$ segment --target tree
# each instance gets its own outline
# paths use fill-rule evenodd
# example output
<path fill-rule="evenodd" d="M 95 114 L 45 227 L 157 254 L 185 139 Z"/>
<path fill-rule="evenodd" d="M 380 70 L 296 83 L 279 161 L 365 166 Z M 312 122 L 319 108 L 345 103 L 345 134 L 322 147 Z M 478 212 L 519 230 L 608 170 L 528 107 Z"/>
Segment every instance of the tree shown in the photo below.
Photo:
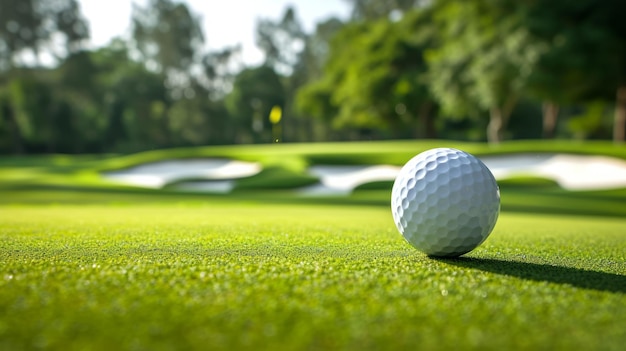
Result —
<path fill-rule="evenodd" d="M 133 6 L 132 28 L 135 44 L 143 59 L 158 71 L 166 71 L 173 70 L 186 71 L 194 62 L 201 45 L 205 42 L 198 18 L 193 16 L 186 5 L 182 3 L 177 3 L 171 0 L 150 0 L 146 7 L 141 7 L 135 4 Z"/>
<path fill-rule="evenodd" d="M 330 18 L 317 24 L 315 32 L 307 36 L 304 48 L 297 64 L 302 67 L 294 73 L 302 73 L 306 75 L 306 81 L 310 81 L 321 78 L 324 73 L 324 67 L 330 55 L 331 42 L 336 34 L 344 27 L 345 23 L 336 18 Z"/>
<path fill-rule="evenodd" d="M 211 100 L 217 100 L 221 99 L 231 90 L 235 75 L 238 68 L 237 62 L 240 58 L 241 48 L 239 45 L 234 47 L 228 47 L 221 50 L 205 53 L 201 61 L 202 74 L 195 75 L 195 83 L 200 90 L 204 90 Z"/>
<path fill-rule="evenodd" d="M 49 88 L 46 83 L 34 75 L 26 74 L 21 77 L 13 79 L 8 86 L 10 108 L 20 139 L 29 144 L 50 145 L 54 143 L 54 123 L 52 111 L 54 102 Z"/>
<path fill-rule="evenodd" d="M 345 26 L 332 41 L 330 56 L 325 68 L 325 76 L 320 80 L 306 87 L 299 96 L 299 106 L 309 113 L 325 118 L 321 113 L 332 113 L 335 108 L 337 113 L 332 115 L 334 126 L 338 128 L 355 127 L 376 130 L 386 130 L 396 137 L 409 136 L 434 137 L 434 126 L 431 119 L 434 108 L 433 100 L 424 79 L 426 64 L 423 59 L 423 51 L 431 45 L 429 41 L 432 37 L 429 31 L 429 12 L 424 10 L 408 13 L 398 22 L 391 21 L 386 18 L 374 21 L 352 23 Z M 330 98 L 330 104 L 323 102 L 324 97 Z"/>
<path fill-rule="evenodd" d="M 236 77 L 234 83 L 232 92 L 226 98 L 226 106 L 230 114 L 236 123 L 236 140 L 238 143 L 265 142 L 269 142 L 273 140 L 270 134 L 270 123 L 268 119 L 269 114 L 273 106 L 279 106 L 283 107 L 285 102 L 284 88 L 278 74 L 270 66 L 264 65 L 254 68 L 247 68 L 241 71 Z"/>
<path fill-rule="evenodd" d="M 615 92 L 615 107 L 613 131 L 613 140 L 617 143 L 624 143 L 626 140 L 626 43 L 624 39 L 626 36 L 626 24 L 623 19 L 623 15 L 626 10 L 626 2 L 618 0 L 593 3 L 597 6 L 601 6 L 601 11 L 602 16 L 597 16 L 594 23 L 607 25 L 607 33 L 610 38 L 607 44 L 606 57 L 607 67 L 612 74 L 611 84 Z"/>
<path fill-rule="evenodd" d="M 8 115 L 13 120 L 8 124 L 14 129 L 11 138 L 16 145 L 17 151 L 46 152 L 50 153 L 61 152 L 81 152 L 86 151 L 86 147 L 90 142 L 95 143 L 98 137 L 99 131 L 88 112 L 87 106 L 92 106 L 89 100 L 72 100 L 72 96 L 78 94 L 69 86 L 63 86 L 54 78 L 59 72 L 55 70 L 47 70 L 39 69 L 25 71 L 15 76 L 7 86 L 7 94 L 5 98 L 4 114 Z M 61 86 L 63 89 L 54 89 Z"/>
<path fill-rule="evenodd" d="M 59 134 L 63 136 L 63 144 L 67 144 L 64 149 L 74 152 L 101 151 L 105 145 L 102 135 L 107 125 L 105 117 L 101 110 L 103 90 L 98 81 L 100 70 L 94 59 L 91 51 L 80 51 L 69 56 L 54 70 L 58 80 L 53 83 L 63 89 L 57 89 L 56 97 L 62 104 L 61 109 L 67 111 L 67 117 L 59 116 Z M 60 123 L 65 120 L 65 127 Z"/>
<path fill-rule="evenodd" d="M 573 3 L 565 0 L 549 1 L 525 2 L 524 7 L 526 17 L 525 24 L 534 39 L 534 44 L 541 52 L 540 58 L 534 68 L 529 87 L 532 94 L 547 100 L 546 111 L 552 110 L 552 116 L 548 113 L 544 119 L 544 125 L 551 127 L 556 123 L 555 107 L 559 104 L 576 102 L 586 104 L 592 101 L 615 101 L 615 114 L 613 130 L 615 141 L 623 140 L 626 132 L 626 68 L 626 45 L 624 41 L 626 30 L 621 14 L 626 10 L 626 4 L 622 1 L 605 1 L 583 0 Z M 547 135 L 553 134 L 547 131 Z"/>
<path fill-rule="evenodd" d="M 579 1 L 575 3 L 560 0 L 558 1 L 548 1 L 526 2 L 520 4 L 519 12 L 523 13 L 523 24 L 533 40 L 527 47 L 526 52 L 531 52 L 536 59 L 529 63 L 533 67 L 527 83 L 527 90 L 531 96 L 543 101 L 543 135 L 549 138 L 554 136 L 560 106 L 575 103 L 586 103 L 591 100 L 602 100 L 611 99 L 613 89 L 607 87 L 607 83 L 613 80 L 614 72 L 609 72 L 603 58 L 613 47 L 612 39 L 604 29 L 606 20 L 598 20 L 598 6 L 596 1 Z"/>
<path fill-rule="evenodd" d="M 3 0 L 0 4 L 0 72 L 9 70 L 17 65 L 20 57 L 28 51 L 37 59 L 42 51 L 46 51 L 59 61 L 67 55 L 82 49 L 85 42 L 89 35 L 88 27 L 80 12 L 79 6 L 76 0 L 58 0 L 54 1 L 38 0 Z M 63 42 L 62 46 L 57 45 L 60 38 Z"/>
<path fill-rule="evenodd" d="M 401 17 L 403 13 L 421 5 L 423 1 L 417 0 L 344 0 L 352 6 L 352 18 L 355 20 L 374 20 L 382 18 L 397 17 Z"/>
<path fill-rule="evenodd" d="M 440 0 L 435 3 L 437 9 L 442 45 L 429 55 L 433 78 L 433 90 L 448 112 L 463 110 L 476 114 L 485 109 L 490 110 L 488 140 L 495 142 L 500 140 L 512 108 L 522 93 L 543 101 L 544 121 L 544 136 L 553 137 L 560 105 L 608 99 L 609 91 L 616 106 L 614 129 L 614 139 L 622 139 L 626 125 L 626 83 L 626 69 L 626 46 L 623 39 L 626 35 L 626 30 L 620 15 L 626 8 L 626 2 L 583 0 L 574 3 L 565 0 L 513 1 L 480 0 L 468 2 L 456 0 Z"/>
<path fill-rule="evenodd" d="M 486 133 L 489 142 L 496 143 L 501 141 L 509 118 L 523 90 L 530 70 L 521 69 L 520 62 L 528 54 L 525 50 L 531 39 L 523 26 L 516 10 L 516 1 L 499 1 L 481 0 L 468 2 L 456 0 L 444 0 L 437 3 L 436 14 L 440 45 L 428 53 L 427 60 L 430 66 L 430 75 L 433 92 L 448 114 L 480 115 L 484 110 L 489 110 L 489 122 Z"/>
<path fill-rule="evenodd" d="M 71 123 L 76 117 L 69 101 L 65 100 L 64 93 L 68 89 L 59 89 L 64 83 L 58 81 L 54 71 L 46 68 L 26 68 L 32 63 L 27 60 L 34 57 L 34 63 L 38 65 L 41 54 L 45 54 L 61 63 L 68 57 L 80 53 L 89 35 L 87 23 L 83 18 L 76 0 L 58 0 L 54 1 L 38 0 L 5 0 L 0 3 L 0 74 L 0 82 L 4 82 L 4 87 L 0 93 L 2 119 L 6 129 L 6 133 L 14 146 L 14 151 L 19 152 L 31 150 L 52 152 L 57 151 L 70 151 L 66 136 L 71 130 Z"/>
<path fill-rule="evenodd" d="M 330 118 L 336 114 L 336 109 L 330 106 L 330 96 L 322 81 L 324 74 L 324 67 L 330 55 L 330 48 L 332 39 L 341 29 L 345 24 L 337 18 L 330 18 L 317 24 L 315 32 L 307 36 L 304 48 L 300 55 L 291 80 L 296 82 L 297 88 L 292 96 L 293 102 L 293 114 L 300 116 L 300 123 L 305 126 L 300 129 L 300 133 L 296 139 L 300 140 L 332 140 L 332 131 L 329 125 Z"/>
<path fill-rule="evenodd" d="M 203 137 L 199 131 L 215 131 L 217 127 L 224 125 L 214 113 L 224 110 L 218 101 L 224 97 L 233 84 L 234 74 L 233 62 L 238 56 L 240 48 L 232 47 L 213 52 L 206 52 L 203 47 L 204 38 L 198 16 L 192 13 L 184 3 L 171 0 L 150 0 L 145 8 L 135 6 L 133 13 L 133 31 L 134 45 L 149 70 L 163 76 L 169 97 L 152 106 L 153 111 L 162 125 L 162 143 L 169 145 L 179 143 L 196 144 L 202 141 L 221 140 L 223 136 L 216 133 L 210 139 L 206 133 Z M 200 102 L 203 98 L 208 101 Z"/>
<path fill-rule="evenodd" d="M 147 69 L 143 63 L 131 60 L 127 43 L 120 40 L 114 40 L 111 44 L 92 53 L 92 59 L 98 70 L 98 74 L 95 80 L 97 84 L 97 89 L 100 93 L 100 110 L 104 117 L 104 136 L 109 149 L 128 152 L 157 147 L 171 146 L 170 123 L 167 113 L 166 107 L 171 105 L 171 98 L 164 84 L 162 75 Z"/>
<path fill-rule="evenodd" d="M 265 58 L 265 64 L 273 68 L 277 72 L 287 76 L 291 74 L 298 60 L 298 56 L 305 46 L 306 35 L 296 15 L 294 7 L 287 7 L 281 20 L 277 22 L 267 19 L 262 19 L 258 21 L 256 29 L 256 45 L 264 52 Z"/>
<path fill-rule="evenodd" d="M 188 87 L 193 77 L 191 70 L 193 65 L 200 59 L 202 46 L 204 42 L 204 38 L 198 17 L 193 15 L 184 3 L 178 3 L 171 0 L 150 0 L 145 8 L 133 4 L 132 28 L 134 44 L 140 55 L 141 61 L 145 62 L 148 68 L 165 76 L 167 84 L 176 98 L 184 95 L 184 89 Z"/>
<path fill-rule="evenodd" d="M 256 31 L 256 44 L 264 52 L 265 58 L 264 64 L 272 68 L 282 76 L 284 96 L 283 116 L 281 124 L 286 140 L 294 140 L 298 138 L 299 126 L 302 121 L 297 118 L 293 105 L 295 93 L 307 79 L 307 67 L 304 61 L 306 57 L 304 53 L 308 36 L 304 31 L 293 7 L 288 6 L 279 22 L 268 19 L 262 19 L 258 21 Z"/>

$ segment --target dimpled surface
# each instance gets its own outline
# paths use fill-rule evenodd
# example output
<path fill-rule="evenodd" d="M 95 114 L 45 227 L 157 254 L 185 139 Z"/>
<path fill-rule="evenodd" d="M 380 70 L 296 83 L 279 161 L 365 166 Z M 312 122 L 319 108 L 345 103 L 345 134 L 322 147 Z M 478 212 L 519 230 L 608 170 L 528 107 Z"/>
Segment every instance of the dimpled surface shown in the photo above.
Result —
<path fill-rule="evenodd" d="M 398 230 L 411 245 L 430 256 L 443 256 L 452 257 L 464 254 L 474 249 L 486 239 L 496 224 L 500 207 L 500 194 L 495 178 L 486 166 L 478 158 L 459 150 L 448 148 L 439 148 L 426 151 L 415 156 L 402 167 L 393 185 L 391 204 L 393 217 Z"/>

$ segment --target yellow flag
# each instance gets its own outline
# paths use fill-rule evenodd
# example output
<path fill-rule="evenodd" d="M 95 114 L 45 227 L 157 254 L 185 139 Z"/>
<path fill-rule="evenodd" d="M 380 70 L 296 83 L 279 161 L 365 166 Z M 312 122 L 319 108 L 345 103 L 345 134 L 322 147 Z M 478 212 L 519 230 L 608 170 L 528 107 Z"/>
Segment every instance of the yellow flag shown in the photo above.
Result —
<path fill-rule="evenodd" d="M 281 107 L 276 105 L 271 110 L 269 117 L 269 119 L 272 124 L 276 124 L 280 122 L 282 115 L 282 111 Z"/>

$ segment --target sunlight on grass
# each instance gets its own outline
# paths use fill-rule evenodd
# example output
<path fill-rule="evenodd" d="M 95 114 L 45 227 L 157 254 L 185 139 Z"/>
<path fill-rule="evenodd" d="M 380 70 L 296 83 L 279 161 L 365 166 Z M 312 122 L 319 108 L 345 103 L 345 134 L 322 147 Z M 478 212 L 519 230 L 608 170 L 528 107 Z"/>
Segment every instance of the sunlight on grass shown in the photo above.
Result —
<path fill-rule="evenodd" d="M 418 344 L 424 349 L 442 348 L 491 350 L 525 348 L 576 349 L 618 349 L 626 341 L 617 316 L 626 314 L 624 299 L 626 279 L 624 220 L 504 214 L 491 237 L 468 257 L 454 260 L 431 260 L 408 246 L 394 228 L 388 209 L 361 206 L 265 205 L 216 202 L 212 204 L 113 206 L 4 207 L 0 213 L 0 345 L 4 350 L 40 347 L 59 349 L 106 348 L 118 346 L 148 348 L 275 349 L 314 348 L 403 349 Z"/>

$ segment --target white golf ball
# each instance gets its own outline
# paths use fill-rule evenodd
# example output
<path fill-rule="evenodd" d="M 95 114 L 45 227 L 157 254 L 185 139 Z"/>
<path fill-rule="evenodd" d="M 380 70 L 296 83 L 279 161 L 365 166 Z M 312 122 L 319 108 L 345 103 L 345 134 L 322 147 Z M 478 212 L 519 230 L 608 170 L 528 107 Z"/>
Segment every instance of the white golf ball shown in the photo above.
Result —
<path fill-rule="evenodd" d="M 498 186 L 494 177 L 488 168 L 477 158 L 465 152 L 449 148 L 438 148 L 426 151 L 415 156 L 402 167 L 393 184 L 391 202 L 392 213 L 396 226 L 405 239 L 413 246 L 429 256 L 456 257 L 471 251 L 483 242 L 489 235 L 495 226 L 500 211 L 500 195 Z"/>

